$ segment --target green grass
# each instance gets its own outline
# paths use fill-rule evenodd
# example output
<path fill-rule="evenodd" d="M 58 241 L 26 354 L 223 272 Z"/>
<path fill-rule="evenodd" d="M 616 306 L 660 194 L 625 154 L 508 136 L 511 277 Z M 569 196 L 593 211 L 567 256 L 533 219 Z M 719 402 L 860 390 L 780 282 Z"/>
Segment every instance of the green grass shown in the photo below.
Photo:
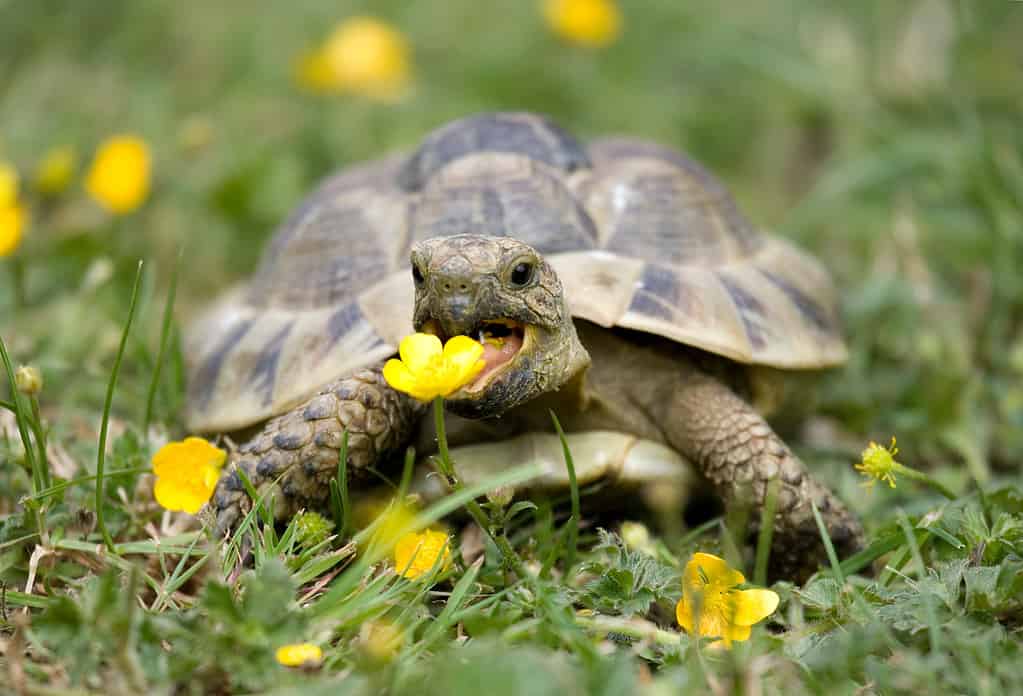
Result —
<path fill-rule="evenodd" d="M 49 448 L 45 476 L 35 433 L 0 409 L 0 692 L 54 693 L 689 693 L 845 693 L 1009 693 L 1023 677 L 1023 213 L 1022 4 L 1003 0 L 730 3 L 666 0 L 627 4 L 622 40 L 599 53 L 569 48 L 547 33 L 532 2 L 453 0 L 441 3 L 217 0 L 203 3 L 0 0 L 0 155 L 27 174 L 50 146 L 72 143 L 84 158 L 105 135 L 124 130 L 140 133 L 154 148 L 156 185 L 144 209 L 112 223 L 76 187 L 37 214 L 17 258 L 24 270 L 26 303 L 16 303 L 14 262 L 0 259 L 0 334 L 13 362 L 38 365 L 46 382 L 39 399 Z M 778 423 L 799 454 L 864 518 L 871 547 L 800 586 L 778 582 L 782 605 L 768 624 L 730 652 L 714 652 L 678 633 L 674 618 L 681 569 L 692 550 L 722 552 L 723 524 L 697 531 L 655 527 L 650 557 L 597 530 L 619 520 L 590 510 L 584 488 L 579 519 L 570 519 L 568 499 L 505 510 L 482 504 L 515 560 L 487 538 L 481 563 L 462 559 L 428 584 L 397 579 L 342 537 L 305 546 L 295 528 L 262 531 L 251 546 L 254 567 L 235 573 L 238 546 L 220 546 L 192 527 L 164 526 L 144 473 L 156 442 L 183 435 L 184 370 L 179 327 L 211 298 L 252 271 L 272 229 L 322 176 L 346 164 L 411 145 L 433 126 L 473 111 L 509 108 L 545 111 L 582 136 L 624 131 L 681 147 L 719 174 L 751 217 L 822 257 L 841 288 L 850 362 L 819 380 L 815 415 L 804 424 Z M 415 51 L 415 86 L 405 101 L 388 105 L 303 94 L 291 83 L 292 60 L 339 19 L 363 11 L 382 16 L 405 31 Z M 852 465 L 870 439 L 886 444 L 894 433 L 903 463 L 927 471 L 959 496 L 950 501 L 908 480 L 864 494 Z M 326 649 L 323 668 L 307 673 L 277 666 L 272 650 L 294 640 L 312 640 Z M 375 655 L 367 624 L 393 622 L 406 638 L 391 660 Z M 103 413 L 140 259 L 146 262 L 108 416 Z M 472 491 L 444 500 L 420 521 L 463 509 Z M 3 374 L 0 400 L 31 416 L 31 403 L 14 397 Z M 173 324 L 164 320 L 176 272 Z M 109 451 L 99 455 L 101 423 L 106 423 Z M 114 542 L 106 550 L 98 518 Z M 578 549 L 566 547 L 578 524 Z"/>

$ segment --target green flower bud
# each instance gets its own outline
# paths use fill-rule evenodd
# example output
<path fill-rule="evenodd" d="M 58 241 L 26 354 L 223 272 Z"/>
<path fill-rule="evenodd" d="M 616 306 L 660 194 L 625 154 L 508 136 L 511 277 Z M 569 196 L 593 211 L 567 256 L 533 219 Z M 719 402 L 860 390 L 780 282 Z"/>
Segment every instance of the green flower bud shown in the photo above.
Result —
<path fill-rule="evenodd" d="M 15 372 L 15 383 L 18 391 L 23 394 L 31 396 L 38 394 L 42 390 L 43 382 L 41 373 L 36 367 L 30 366 L 20 366 Z"/>
<path fill-rule="evenodd" d="M 294 524 L 296 525 L 296 539 L 303 548 L 311 548 L 328 538 L 334 529 L 334 523 L 318 513 L 306 511 L 296 516 Z"/>

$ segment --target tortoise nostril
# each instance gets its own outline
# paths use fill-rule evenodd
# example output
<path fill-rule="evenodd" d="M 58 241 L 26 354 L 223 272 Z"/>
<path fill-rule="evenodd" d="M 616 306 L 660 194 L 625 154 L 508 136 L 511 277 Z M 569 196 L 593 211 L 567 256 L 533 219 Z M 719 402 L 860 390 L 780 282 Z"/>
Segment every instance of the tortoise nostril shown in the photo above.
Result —
<path fill-rule="evenodd" d="M 463 290 L 463 292 L 468 290 L 468 286 L 466 283 L 462 283 L 459 287 L 462 292 Z"/>

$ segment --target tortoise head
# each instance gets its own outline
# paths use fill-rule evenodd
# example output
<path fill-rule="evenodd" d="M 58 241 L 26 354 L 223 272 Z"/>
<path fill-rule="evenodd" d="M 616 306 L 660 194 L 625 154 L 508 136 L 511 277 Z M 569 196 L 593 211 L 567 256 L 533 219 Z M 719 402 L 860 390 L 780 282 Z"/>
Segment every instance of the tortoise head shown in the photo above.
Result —
<path fill-rule="evenodd" d="M 589 356 L 578 339 L 571 315 L 566 306 L 562 285 L 551 265 L 533 248 L 513 238 L 460 235 L 430 239 L 414 245 L 411 252 L 412 272 L 415 285 L 414 327 L 418 331 L 435 334 L 443 341 L 463 334 L 483 343 L 485 367 L 477 378 L 447 398 L 448 408 L 459 415 L 474 418 L 498 416 L 517 405 L 559 388 L 589 363 Z"/>

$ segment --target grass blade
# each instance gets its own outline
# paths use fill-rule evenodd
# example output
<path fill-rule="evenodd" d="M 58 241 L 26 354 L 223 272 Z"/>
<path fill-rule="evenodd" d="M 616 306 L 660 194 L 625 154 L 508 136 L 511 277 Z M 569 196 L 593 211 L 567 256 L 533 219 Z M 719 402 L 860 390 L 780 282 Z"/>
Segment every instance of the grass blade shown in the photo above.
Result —
<path fill-rule="evenodd" d="M 845 576 L 824 522 L 814 501 L 811 500 L 811 504 L 812 510 L 815 520 L 832 568 L 833 573 L 840 585 L 845 585 Z"/>
<path fill-rule="evenodd" d="M 754 584 L 762 586 L 767 586 L 767 568 L 773 536 L 773 529 L 778 493 L 780 486 L 780 478 L 776 477 L 770 480 L 767 487 L 761 518 L 761 525 L 758 535 L 754 571 Z"/>
<path fill-rule="evenodd" d="M 169 286 L 163 314 L 160 339 L 157 357 L 148 391 L 146 406 L 143 423 L 143 438 L 147 441 L 157 392 L 159 387 L 162 369 L 165 358 L 173 322 L 173 308 L 175 303 L 179 269 L 182 252 L 179 251 L 172 268 Z"/>
<path fill-rule="evenodd" d="M 4 342 L 0 337 L 0 359 L 2 359 L 7 376 L 12 398 L 12 409 L 15 414 L 15 418 L 24 449 L 25 456 L 29 463 L 33 479 L 36 494 L 43 489 L 43 477 L 39 471 L 28 430 L 28 419 L 22 409 L 22 404 L 19 398 L 12 364 Z"/>
<path fill-rule="evenodd" d="M 105 544 L 111 553 L 116 553 L 114 542 L 105 524 L 104 509 L 104 477 L 105 455 L 111 405 L 123 356 L 125 351 L 127 340 L 134 318 L 142 275 L 143 261 L 139 260 L 130 300 L 128 315 L 122 334 L 106 393 L 99 437 L 96 472 L 96 519 L 98 528 Z"/>
<path fill-rule="evenodd" d="M 577 551 L 579 522 L 581 514 L 580 509 L 580 497 L 574 462 L 562 427 L 555 413 L 551 409 L 550 414 L 562 446 L 569 479 L 571 500 L 571 516 L 566 523 L 568 534 L 566 542 L 567 550 L 565 557 L 565 567 L 566 571 L 574 565 Z"/>
<path fill-rule="evenodd" d="M 924 601 L 930 641 L 930 648 L 932 655 L 939 655 L 941 651 L 941 644 L 939 627 L 931 593 L 921 591 Z M 901 528 L 915 563 L 920 567 L 921 578 L 927 575 L 927 569 L 922 558 L 919 545 L 910 523 L 903 510 L 899 510 L 898 517 L 898 523 Z"/>
<path fill-rule="evenodd" d="M 414 469 L 416 452 L 414 447 L 410 446 L 406 449 L 403 465 L 402 475 L 398 491 L 398 500 L 404 500 L 410 488 Z"/>

